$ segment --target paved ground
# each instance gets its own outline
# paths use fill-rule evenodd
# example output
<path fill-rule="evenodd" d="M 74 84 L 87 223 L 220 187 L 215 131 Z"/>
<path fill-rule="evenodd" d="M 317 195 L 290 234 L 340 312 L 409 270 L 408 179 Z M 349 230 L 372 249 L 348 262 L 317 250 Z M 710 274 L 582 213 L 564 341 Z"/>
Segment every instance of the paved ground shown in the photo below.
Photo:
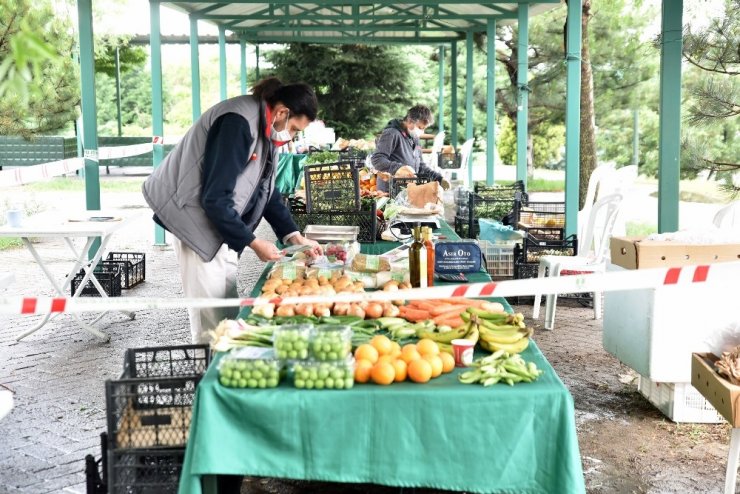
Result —
<path fill-rule="evenodd" d="M 0 494 L 13 493 L 35 494 L 64 492 L 85 493 L 83 457 L 89 453 L 99 455 L 99 433 L 105 430 L 104 380 L 119 376 L 125 348 L 188 343 L 189 333 L 185 310 L 138 311 L 134 322 L 117 313 L 104 317 L 103 329 L 111 335 L 110 343 L 102 343 L 73 326 L 67 318 L 61 317 L 20 343 L 13 338 L 35 320 L 0 314 L 0 383 L 15 391 L 15 409 L 0 422 Z M 539 332 L 536 340 L 574 396 L 580 444 L 589 493 L 672 492 L 717 492 L 721 491 L 727 440 L 727 426 L 688 426 L 669 423 L 637 393 L 629 371 L 601 349 L 601 322 L 592 320 L 592 310 L 564 303 L 559 310 L 555 332 Z M 123 295 L 180 297 L 181 288 L 172 250 L 153 248 L 151 223 L 145 218 L 116 237 L 111 249 L 147 253 L 147 278 L 145 283 Z M 17 280 L 10 288 L 0 291 L 0 295 L 31 294 L 52 295 L 48 285 L 25 248 L 0 252 L 0 269 L 14 271 Z M 69 265 L 63 243 L 39 240 L 38 248 L 61 278 Z M 327 492 L 320 489 L 286 483 L 253 481 L 244 490 L 251 492 Z M 260 264 L 252 257 L 243 257 L 240 268 L 240 289 L 247 290 L 259 272 Z M 142 207 L 138 194 L 120 193 L 105 198 L 104 206 Z M 43 200 L 67 206 L 74 202 L 69 193 L 46 194 Z M 532 308 L 524 305 L 516 307 L 529 317 Z"/>

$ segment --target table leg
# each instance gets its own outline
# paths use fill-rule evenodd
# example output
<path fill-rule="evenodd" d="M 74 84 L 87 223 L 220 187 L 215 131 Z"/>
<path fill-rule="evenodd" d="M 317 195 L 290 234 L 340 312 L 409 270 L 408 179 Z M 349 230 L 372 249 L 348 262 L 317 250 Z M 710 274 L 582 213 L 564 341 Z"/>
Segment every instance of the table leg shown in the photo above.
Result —
<path fill-rule="evenodd" d="M 725 487 L 724 494 L 734 494 L 736 491 L 736 479 L 738 463 L 738 458 L 740 454 L 740 428 L 731 428 L 731 437 L 727 465 Z"/>

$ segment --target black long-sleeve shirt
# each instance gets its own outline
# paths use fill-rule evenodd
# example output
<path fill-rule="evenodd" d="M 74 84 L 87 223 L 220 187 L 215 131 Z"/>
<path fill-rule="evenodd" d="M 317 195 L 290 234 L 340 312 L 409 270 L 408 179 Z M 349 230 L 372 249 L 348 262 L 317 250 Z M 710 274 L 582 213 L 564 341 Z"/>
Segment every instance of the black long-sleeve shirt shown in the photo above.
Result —
<path fill-rule="evenodd" d="M 249 151 L 252 141 L 249 123 L 240 114 L 228 113 L 221 116 L 213 123 L 208 132 L 202 168 L 201 204 L 206 215 L 221 235 L 230 249 L 240 252 L 256 238 L 234 208 L 233 195 L 237 178 L 247 166 L 258 166 L 256 162 L 250 161 Z M 284 236 L 299 230 L 283 201 L 280 192 L 274 189 L 262 215 L 271 226 L 278 239 L 282 240 Z M 250 199 L 245 209 L 245 215 L 253 208 L 259 196 L 257 189 Z M 162 224 L 155 216 L 155 222 Z"/>

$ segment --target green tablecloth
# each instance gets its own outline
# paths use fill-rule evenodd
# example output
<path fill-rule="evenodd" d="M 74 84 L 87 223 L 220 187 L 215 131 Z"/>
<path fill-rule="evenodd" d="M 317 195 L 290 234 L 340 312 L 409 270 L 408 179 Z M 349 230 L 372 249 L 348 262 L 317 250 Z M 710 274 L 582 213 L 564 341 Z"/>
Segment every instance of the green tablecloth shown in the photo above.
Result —
<path fill-rule="evenodd" d="M 545 371 L 537 382 L 513 386 L 498 385 L 488 388 L 477 385 L 461 385 L 457 380 L 458 369 L 425 385 L 403 382 L 391 386 L 359 385 L 350 390 L 297 390 L 284 383 L 274 390 L 251 390 L 223 388 L 217 381 L 217 357 L 197 389 L 185 459 L 179 487 L 179 494 L 201 494 L 201 482 L 219 473 L 355 483 L 372 483 L 404 487 L 428 487 L 486 493 L 579 493 L 585 490 L 575 427 L 572 397 L 534 342 L 522 355 Z M 398 245 L 390 241 L 362 245 L 363 253 L 382 253 Z M 458 238 L 446 223 L 437 233 L 454 240 Z M 484 272 L 468 276 L 471 282 L 488 281 L 488 275 Z M 251 295 L 258 295 L 265 280 L 262 276 Z M 504 299 L 498 299 L 506 308 L 511 309 Z"/>
<path fill-rule="evenodd" d="M 276 188 L 285 196 L 292 195 L 300 182 L 302 175 L 305 162 L 307 158 L 307 154 L 301 154 L 281 153 L 279 157 L 276 180 Z"/>

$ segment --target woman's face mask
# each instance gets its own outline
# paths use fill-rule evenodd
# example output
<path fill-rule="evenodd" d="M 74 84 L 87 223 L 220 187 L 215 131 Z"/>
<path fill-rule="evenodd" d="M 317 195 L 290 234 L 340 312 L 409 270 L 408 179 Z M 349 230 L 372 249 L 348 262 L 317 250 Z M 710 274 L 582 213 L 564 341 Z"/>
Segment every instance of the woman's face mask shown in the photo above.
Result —
<path fill-rule="evenodd" d="M 281 145 L 292 140 L 293 136 L 289 129 L 289 122 L 290 114 L 288 110 L 283 130 L 278 131 L 275 127 L 275 120 L 277 119 L 277 115 L 273 120 L 271 128 L 271 140 L 277 144 Z"/>
<path fill-rule="evenodd" d="M 415 127 L 411 132 L 411 134 L 417 138 L 420 138 L 424 133 L 424 129 L 417 127 Z"/>

